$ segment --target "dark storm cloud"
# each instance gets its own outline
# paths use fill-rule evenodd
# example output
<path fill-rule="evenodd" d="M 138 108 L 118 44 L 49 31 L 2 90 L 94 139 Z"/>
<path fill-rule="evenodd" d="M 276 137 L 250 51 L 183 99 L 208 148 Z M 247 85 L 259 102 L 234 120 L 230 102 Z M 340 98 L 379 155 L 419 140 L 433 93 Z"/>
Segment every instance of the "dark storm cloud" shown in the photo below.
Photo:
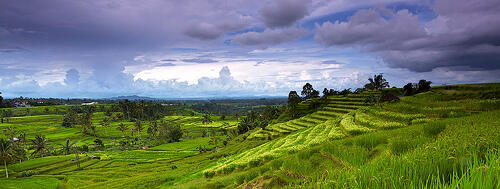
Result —
<path fill-rule="evenodd" d="M 210 40 L 215 39 L 219 37 L 223 34 L 223 31 L 219 30 L 215 25 L 207 23 L 192 23 L 185 29 L 184 34 L 190 37 L 195 38 L 202 40 Z"/>
<path fill-rule="evenodd" d="M 233 41 L 242 45 L 255 46 L 261 48 L 266 48 L 270 46 L 280 44 L 282 43 L 296 40 L 306 35 L 308 31 L 304 29 L 291 28 L 289 29 L 267 29 L 263 32 L 249 32 L 236 36 Z"/>
<path fill-rule="evenodd" d="M 16 43 L 21 46 L 77 48 L 79 49 L 106 48 L 133 49 L 132 50 L 151 48 L 189 41 L 185 36 L 204 40 L 215 39 L 225 33 L 244 29 L 253 23 L 253 18 L 246 15 L 246 7 L 252 9 L 253 3 L 238 0 L 229 2 L 225 1 L 215 1 L 193 0 L 188 2 L 182 1 L 167 1 L 159 0 L 141 1 L 95 0 L 77 1 L 53 0 L 39 1 L 17 0 L 15 1 L 2 1 L 0 8 L 0 41 L 12 44 Z"/>
<path fill-rule="evenodd" d="M 431 6 L 438 16 L 423 26 L 419 21 L 418 16 L 412 14 L 405 10 L 389 15 L 387 19 L 381 15 L 380 11 L 372 9 L 359 11 L 346 22 L 327 22 L 317 26 L 317 32 L 315 40 L 328 46 L 338 45 L 343 46 L 350 46 L 354 45 L 366 47 L 371 51 L 379 52 L 385 63 L 394 68 L 405 68 L 418 72 L 425 72 L 440 67 L 448 67 L 458 70 L 479 70 L 500 69 L 500 2 L 495 0 L 476 1 L 456 0 L 438 0 Z"/>
<path fill-rule="evenodd" d="M 231 14 L 227 15 L 227 17 L 219 18 L 216 22 L 212 21 L 209 23 L 205 22 L 195 21 L 190 22 L 182 33 L 192 38 L 203 40 L 211 40 L 219 38 L 222 35 L 229 32 L 233 32 L 244 29 L 250 26 L 250 22 L 253 20 L 249 17 L 242 16 Z"/>
<path fill-rule="evenodd" d="M 304 18 L 308 13 L 308 7 L 311 3 L 311 0 L 275 0 L 273 3 L 265 7 L 260 10 L 260 15 L 264 23 L 269 27 L 276 27 L 289 26 L 293 24 L 298 20 Z"/>
<path fill-rule="evenodd" d="M 195 63 L 214 63 L 218 62 L 217 60 L 209 59 L 193 58 L 195 59 L 185 59 L 181 60 L 184 62 Z"/>

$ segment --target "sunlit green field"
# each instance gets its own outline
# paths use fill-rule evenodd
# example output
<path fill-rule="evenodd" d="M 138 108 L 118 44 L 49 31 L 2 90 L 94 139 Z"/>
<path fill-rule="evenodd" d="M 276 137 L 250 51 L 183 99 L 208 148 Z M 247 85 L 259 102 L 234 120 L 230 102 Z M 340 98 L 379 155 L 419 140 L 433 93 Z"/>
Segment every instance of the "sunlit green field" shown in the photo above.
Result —
<path fill-rule="evenodd" d="M 76 169 L 75 154 L 44 157 L 9 165 L 10 179 L 0 178 L 0 188 L 239 188 L 280 188 L 284 187 L 327 188 L 500 188 L 500 155 L 498 151 L 500 144 L 500 84 L 476 84 L 436 87 L 428 92 L 402 98 L 397 102 L 365 104 L 364 100 L 367 94 L 328 97 L 319 109 L 300 118 L 268 125 L 265 129 L 256 129 L 236 137 L 224 145 L 212 145 L 210 136 L 201 137 L 209 129 L 237 128 L 239 118 L 228 116 L 224 121 L 218 116 L 212 116 L 212 123 L 202 123 L 202 116 L 166 116 L 157 121 L 177 123 L 186 132 L 179 142 L 156 145 L 152 143 L 144 142 L 134 148 L 123 150 L 117 147 L 122 136 L 132 136 L 130 131 L 123 133 L 116 129 L 121 122 L 133 128 L 134 122 L 113 121 L 106 130 L 98 124 L 104 117 L 104 112 L 95 113 L 92 121 L 97 127 L 96 136 L 83 135 L 80 127 L 70 128 L 61 127 L 62 115 L 53 114 L 13 117 L 6 123 L 0 124 L 0 129 L 15 128 L 19 132 L 26 132 L 31 139 L 37 134 L 44 134 L 55 148 L 68 138 L 79 141 L 79 145 L 85 144 L 92 146 L 97 137 L 103 140 L 108 150 L 91 149 L 88 153 L 80 154 L 81 170 Z M 140 133 L 147 142 L 149 136 L 145 129 Z M 34 172 L 33 176 L 21 177 L 28 171 Z M 209 151 L 201 153 L 199 146 L 204 147 Z M 150 127 L 151 123 L 144 122 L 144 128 Z M 307 101 L 301 104 L 307 108 Z M 141 145 L 148 147 L 140 150 Z M 96 155 L 101 159 L 92 159 Z M 0 176 L 5 174 L 2 168 Z"/>

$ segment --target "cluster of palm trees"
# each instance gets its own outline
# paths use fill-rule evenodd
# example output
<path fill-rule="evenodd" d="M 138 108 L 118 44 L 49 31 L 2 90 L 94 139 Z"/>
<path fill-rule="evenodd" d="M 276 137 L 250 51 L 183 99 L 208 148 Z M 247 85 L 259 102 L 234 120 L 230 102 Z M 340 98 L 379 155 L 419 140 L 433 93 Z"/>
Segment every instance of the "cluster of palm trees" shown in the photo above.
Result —
<path fill-rule="evenodd" d="M 7 167 L 9 163 L 17 161 L 21 162 L 26 159 L 30 160 L 27 154 L 28 150 L 32 151 L 30 155 L 32 157 L 42 157 L 46 156 L 51 148 L 48 143 L 49 140 L 43 135 L 37 135 L 32 139 L 27 139 L 26 134 L 22 132 L 18 137 L 14 137 L 0 138 L 0 160 L 4 163 L 6 179 L 9 177 L 8 172 L 8 167 Z M 74 145 L 78 142 L 76 141 L 72 141 L 68 139 L 62 144 L 60 144 L 60 150 L 65 156 L 74 152 L 76 157 L 77 164 L 77 168 L 80 169 L 78 146 Z M 29 140 L 31 144 L 28 148 L 27 144 Z"/>

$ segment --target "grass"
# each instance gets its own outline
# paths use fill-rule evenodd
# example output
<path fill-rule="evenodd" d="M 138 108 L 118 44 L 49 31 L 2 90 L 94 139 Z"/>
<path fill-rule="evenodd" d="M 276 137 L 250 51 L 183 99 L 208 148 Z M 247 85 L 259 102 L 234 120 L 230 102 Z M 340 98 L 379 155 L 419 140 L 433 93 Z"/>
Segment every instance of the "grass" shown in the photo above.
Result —
<path fill-rule="evenodd" d="M 58 188 L 59 180 L 55 178 L 47 177 L 42 177 L 32 176 L 34 177 L 20 178 L 11 178 L 7 179 L 3 178 L 0 179 L 0 184 L 1 182 L 0 188 L 5 189 L 30 189 L 34 188 L 47 189 L 54 189 Z"/>
<path fill-rule="evenodd" d="M 199 115 L 189 116 L 165 116 L 162 120 L 177 123 L 185 130 L 189 130 L 189 137 L 184 137 L 178 142 L 155 146 L 147 141 L 147 132 L 141 133 L 150 147 L 146 150 L 138 150 L 138 146 L 124 151 L 113 148 L 103 151 L 94 151 L 80 155 L 82 170 L 76 170 L 74 155 L 39 158 L 9 165 L 11 175 L 18 178 L 0 179 L 0 188 L 239 188 L 253 187 L 272 188 L 500 188 L 500 155 L 498 151 L 500 144 L 500 101 L 490 96 L 498 94 L 499 84 L 476 84 L 445 87 L 435 87 L 431 91 L 402 99 L 398 102 L 382 103 L 372 106 L 363 103 L 365 94 L 342 97 L 331 97 L 315 110 L 307 109 L 312 100 L 302 103 L 304 113 L 301 118 L 274 122 L 265 129 L 257 129 L 239 136 L 217 149 L 209 144 L 210 137 L 201 137 L 202 129 L 219 129 L 224 121 L 234 126 L 238 120 L 222 120 L 214 115 L 212 124 L 202 124 Z M 63 116 L 52 114 L 12 117 L 8 123 L 0 124 L 2 131 L 10 126 L 27 133 L 30 139 L 37 133 L 46 134 L 51 145 L 61 143 L 67 138 L 80 141 L 79 145 L 92 143 L 95 138 L 102 138 L 107 146 L 116 146 L 116 139 L 106 137 L 103 128 L 99 126 L 95 137 L 81 134 L 80 128 L 64 128 L 60 126 Z M 122 121 L 114 121 L 108 129 L 108 137 L 122 137 L 122 133 L 115 128 Z M 98 111 L 93 118 L 95 125 L 104 118 L 104 114 Z M 36 175 L 20 178 L 22 172 L 32 170 Z M 206 146 L 210 151 L 203 153 L 198 152 L 197 146 Z M 100 160 L 90 158 L 91 154 L 101 156 Z M 122 122 L 131 126 L 132 122 Z M 144 123 L 146 129 L 150 123 Z M 1 177 L 4 170 L 0 170 Z"/>

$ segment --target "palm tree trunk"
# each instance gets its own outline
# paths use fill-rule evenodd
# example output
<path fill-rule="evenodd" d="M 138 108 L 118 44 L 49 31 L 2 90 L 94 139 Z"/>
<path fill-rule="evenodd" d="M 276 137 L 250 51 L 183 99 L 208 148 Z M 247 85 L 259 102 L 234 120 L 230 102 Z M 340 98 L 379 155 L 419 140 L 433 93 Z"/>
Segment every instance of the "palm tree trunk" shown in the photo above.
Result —
<path fill-rule="evenodd" d="M 107 131 L 107 127 L 105 127 L 105 135 L 108 136 Z"/>
<path fill-rule="evenodd" d="M 75 152 L 76 159 L 77 169 L 78 170 L 82 169 L 80 167 L 79 157 L 78 152 Z"/>
<path fill-rule="evenodd" d="M 4 158 L 4 164 L 5 168 L 6 178 L 8 178 L 9 177 L 8 172 L 6 160 Z"/>

